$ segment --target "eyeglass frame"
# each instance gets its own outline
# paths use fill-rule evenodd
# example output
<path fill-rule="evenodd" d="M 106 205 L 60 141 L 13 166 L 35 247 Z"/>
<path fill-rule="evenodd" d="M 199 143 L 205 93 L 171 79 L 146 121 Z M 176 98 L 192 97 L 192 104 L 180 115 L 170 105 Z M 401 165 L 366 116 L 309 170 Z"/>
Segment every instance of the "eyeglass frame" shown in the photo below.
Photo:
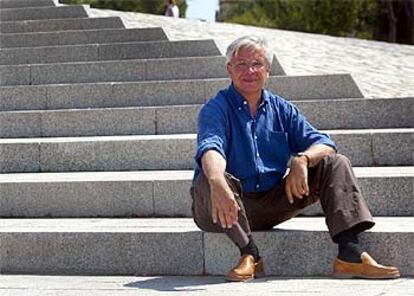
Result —
<path fill-rule="evenodd" d="M 235 63 L 231 62 L 229 63 L 230 65 L 235 67 L 238 71 L 244 72 L 252 68 L 255 70 L 253 71 L 258 71 L 262 69 L 267 66 L 267 63 L 265 61 L 264 63 L 256 60 L 251 61 L 253 62 L 247 63 L 247 62 L 242 60 L 242 61 Z"/>

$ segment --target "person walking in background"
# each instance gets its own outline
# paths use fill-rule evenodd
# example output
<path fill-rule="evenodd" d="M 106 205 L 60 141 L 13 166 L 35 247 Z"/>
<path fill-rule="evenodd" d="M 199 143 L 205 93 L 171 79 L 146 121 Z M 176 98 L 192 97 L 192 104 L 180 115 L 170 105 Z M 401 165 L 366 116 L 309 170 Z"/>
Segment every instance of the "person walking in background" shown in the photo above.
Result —
<path fill-rule="evenodd" d="M 167 6 L 166 8 L 165 15 L 168 16 L 172 17 L 179 18 L 179 9 L 177 5 L 176 4 L 176 0 L 167 0 L 166 2 Z"/>

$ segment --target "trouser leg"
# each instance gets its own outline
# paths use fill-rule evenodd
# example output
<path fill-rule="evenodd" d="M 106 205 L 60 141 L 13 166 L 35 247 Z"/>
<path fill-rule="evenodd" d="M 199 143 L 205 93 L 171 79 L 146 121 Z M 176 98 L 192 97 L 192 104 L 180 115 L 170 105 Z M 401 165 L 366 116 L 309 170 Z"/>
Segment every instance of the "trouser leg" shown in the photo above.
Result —
<path fill-rule="evenodd" d="M 201 172 L 197 179 L 195 181 L 194 185 L 191 189 L 191 193 L 193 200 L 192 208 L 194 220 L 199 228 L 207 232 L 225 233 L 239 248 L 245 247 L 249 242 L 249 236 L 251 236 L 251 230 L 246 215 L 244 206 L 241 200 L 242 190 L 239 181 L 229 174 L 226 174 L 226 180 L 233 192 L 240 209 L 238 213 L 238 222 L 229 229 L 225 228 L 222 228 L 220 223 L 213 223 L 212 218 L 211 205 L 210 188 L 206 176 Z"/>
<path fill-rule="evenodd" d="M 342 155 L 337 154 L 332 156 L 328 156 L 322 159 L 316 167 L 311 172 L 312 185 L 315 195 L 319 196 L 320 201 L 324 212 L 326 221 L 332 239 L 338 234 L 349 229 L 353 229 L 357 232 L 361 232 L 372 227 L 375 223 L 360 190 L 349 159 Z"/>
<path fill-rule="evenodd" d="M 301 199 L 294 198 L 294 201 L 291 205 L 288 201 L 285 190 L 285 178 L 279 184 L 268 191 L 256 193 L 244 193 L 242 196 L 242 200 L 245 206 L 247 218 L 253 231 L 259 230 L 270 230 L 275 226 L 300 214 L 304 208 L 318 201 L 318 197 L 312 194 Z"/>
<path fill-rule="evenodd" d="M 326 157 L 321 160 L 316 167 L 309 169 L 308 180 L 310 191 L 309 196 L 304 196 L 302 199 L 294 198 L 294 204 L 289 204 L 285 190 L 285 180 L 267 192 L 259 194 L 255 193 L 244 193 L 242 198 L 250 224 L 252 231 L 269 229 L 301 213 L 304 208 L 320 200 L 325 216 L 327 225 L 332 238 L 341 232 L 352 228 L 358 232 L 371 228 L 374 224 L 372 217 L 359 188 L 349 160 L 343 155 L 337 154 L 335 155 Z"/>
<path fill-rule="evenodd" d="M 239 213 L 239 223 L 229 230 L 221 228 L 220 224 L 213 224 L 211 216 L 211 206 L 209 184 L 202 173 L 192 189 L 193 203 L 193 213 L 195 222 L 202 230 L 210 232 L 225 232 L 239 247 L 248 244 L 248 237 L 251 233 L 250 229 L 254 231 L 269 229 L 301 213 L 304 208 L 320 200 L 330 234 L 332 238 L 343 231 L 351 229 L 356 232 L 360 232 L 370 228 L 374 225 L 373 219 L 359 188 L 349 160 L 343 155 L 337 154 L 332 156 L 327 156 L 320 161 L 317 166 L 309 170 L 309 180 L 310 194 L 302 199 L 294 198 L 294 204 L 289 204 L 285 191 L 285 180 L 267 192 L 259 193 L 243 193 L 239 182 L 230 175 L 226 175 L 227 180 L 235 195 L 241 209 Z"/>

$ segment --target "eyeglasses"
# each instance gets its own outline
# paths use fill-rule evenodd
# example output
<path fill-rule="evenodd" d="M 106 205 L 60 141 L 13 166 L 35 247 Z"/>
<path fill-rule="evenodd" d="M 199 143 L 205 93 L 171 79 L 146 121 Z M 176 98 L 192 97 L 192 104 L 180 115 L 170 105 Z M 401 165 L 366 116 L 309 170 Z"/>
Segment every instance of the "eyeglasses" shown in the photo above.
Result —
<path fill-rule="evenodd" d="M 256 71 L 261 70 L 265 65 L 265 64 L 259 61 L 254 61 L 250 63 L 249 63 L 245 61 L 238 61 L 240 62 L 230 64 L 233 66 L 238 70 L 241 71 L 246 71 L 251 68 Z"/>

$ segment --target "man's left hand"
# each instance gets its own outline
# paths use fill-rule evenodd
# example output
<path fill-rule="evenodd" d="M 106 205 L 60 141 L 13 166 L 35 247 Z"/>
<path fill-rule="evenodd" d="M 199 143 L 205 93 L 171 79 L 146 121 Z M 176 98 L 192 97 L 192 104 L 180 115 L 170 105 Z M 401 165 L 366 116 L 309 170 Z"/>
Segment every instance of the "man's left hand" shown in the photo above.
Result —
<path fill-rule="evenodd" d="M 290 171 L 286 179 L 285 188 L 286 193 L 289 203 L 293 204 L 295 198 L 301 199 L 305 196 L 309 196 L 308 175 L 308 165 L 306 157 L 294 157 L 291 162 L 291 166 Z"/>

